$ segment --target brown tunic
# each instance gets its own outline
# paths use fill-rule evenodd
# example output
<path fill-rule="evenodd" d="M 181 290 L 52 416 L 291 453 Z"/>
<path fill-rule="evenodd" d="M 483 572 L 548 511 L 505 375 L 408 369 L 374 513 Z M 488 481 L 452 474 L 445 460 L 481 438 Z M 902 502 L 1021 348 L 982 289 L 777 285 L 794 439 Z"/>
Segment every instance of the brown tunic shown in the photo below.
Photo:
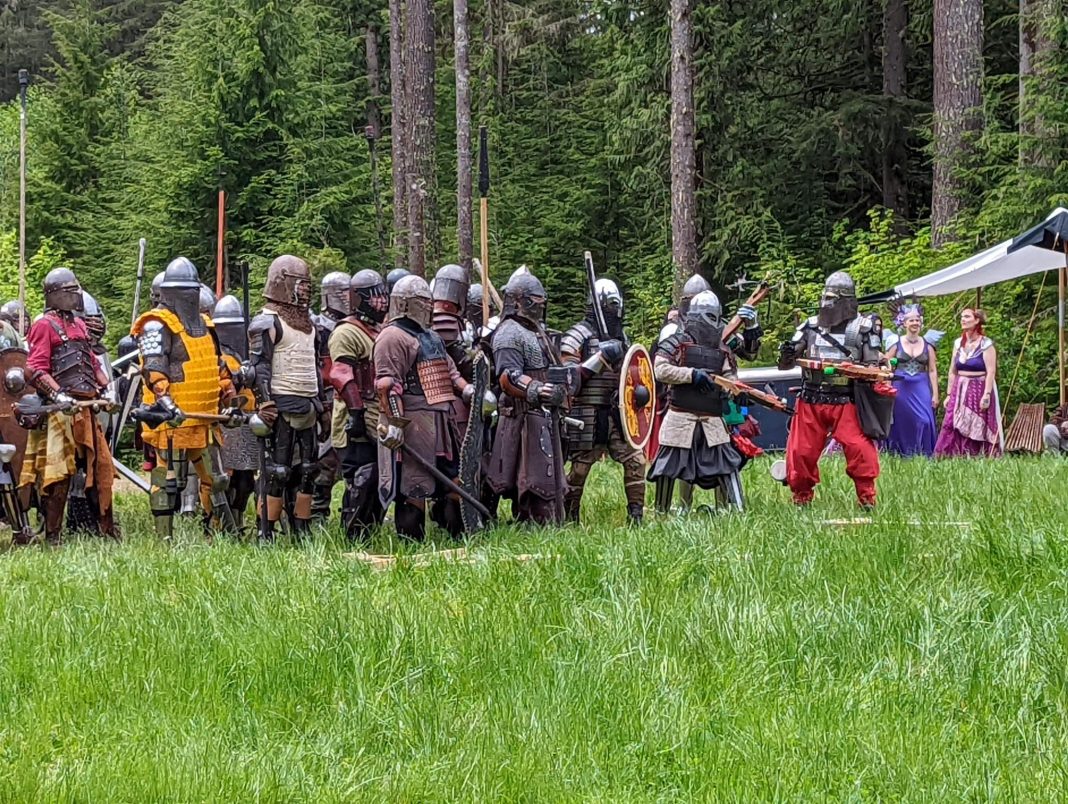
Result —
<path fill-rule="evenodd" d="M 396 388 L 403 389 L 401 400 L 404 417 L 410 422 L 405 429 L 405 445 L 428 461 L 439 465 L 453 463 L 457 458 L 458 437 L 450 414 L 451 402 L 428 405 L 426 398 L 405 388 L 405 380 L 414 370 L 419 350 L 419 342 L 415 337 L 395 325 L 385 327 L 374 343 L 374 360 L 376 381 L 388 377 Z M 414 461 L 404 459 L 403 449 L 393 451 L 379 444 L 379 472 L 381 497 L 385 503 L 398 491 L 406 497 L 427 498 L 435 496 L 437 483 L 431 475 Z M 448 358 L 449 373 L 455 388 L 462 380 L 452 359 Z M 394 465 L 402 466 L 399 488 L 394 488 Z M 384 427 L 388 424 L 388 411 L 380 411 L 379 424 Z"/>

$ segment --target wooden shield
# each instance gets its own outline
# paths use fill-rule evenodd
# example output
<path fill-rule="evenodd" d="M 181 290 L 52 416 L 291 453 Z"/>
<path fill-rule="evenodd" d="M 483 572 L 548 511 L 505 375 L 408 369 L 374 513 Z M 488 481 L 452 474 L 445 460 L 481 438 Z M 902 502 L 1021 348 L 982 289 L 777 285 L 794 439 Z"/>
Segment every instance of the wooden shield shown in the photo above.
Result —
<path fill-rule="evenodd" d="M 619 392 L 619 405 L 620 419 L 624 435 L 628 443 L 635 449 L 643 449 L 651 435 L 655 412 L 655 401 L 656 393 L 652 359 L 647 349 L 642 344 L 633 344 L 623 359 L 620 377 Z"/>
<path fill-rule="evenodd" d="M 26 351 L 18 348 L 11 348 L 0 351 L 0 442 L 15 445 L 16 453 L 11 463 L 16 481 L 20 473 L 26 446 L 27 431 L 18 425 L 14 417 L 13 406 L 26 391 L 18 386 L 17 379 L 18 372 L 25 370 L 27 355 Z M 13 376 L 8 378 L 9 373 Z"/>

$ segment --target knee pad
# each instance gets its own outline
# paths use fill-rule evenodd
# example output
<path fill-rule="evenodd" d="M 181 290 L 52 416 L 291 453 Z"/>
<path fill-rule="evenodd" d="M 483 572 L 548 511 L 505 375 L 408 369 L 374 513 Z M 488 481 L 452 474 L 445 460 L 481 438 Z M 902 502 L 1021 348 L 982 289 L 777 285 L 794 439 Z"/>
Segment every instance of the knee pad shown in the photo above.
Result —
<path fill-rule="evenodd" d="M 169 514 L 173 513 L 174 501 L 167 487 L 167 468 L 162 465 L 158 465 L 150 472 L 150 509 L 157 515 Z"/>
<path fill-rule="evenodd" d="M 229 478 L 225 475 L 213 475 L 211 482 L 211 490 L 213 494 L 225 493 L 229 486 Z"/>

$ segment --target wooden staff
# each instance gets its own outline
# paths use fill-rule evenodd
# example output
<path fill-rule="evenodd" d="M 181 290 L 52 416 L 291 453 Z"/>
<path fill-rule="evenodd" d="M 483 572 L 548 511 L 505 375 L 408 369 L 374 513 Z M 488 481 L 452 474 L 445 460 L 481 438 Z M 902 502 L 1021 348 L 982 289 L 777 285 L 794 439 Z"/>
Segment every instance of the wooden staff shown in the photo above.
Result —
<path fill-rule="evenodd" d="M 225 201 L 226 195 L 224 189 L 218 190 L 217 230 L 216 287 L 216 299 L 221 298 L 225 293 L 225 230 L 226 224 Z"/>
<path fill-rule="evenodd" d="M 20 98 L 20 115 L 19 170 L 20 180 L 19 203 L 19 292 L 18 297 L 20 305 L 19 324 L 19 332 L 23 334 L 26 330 L 26 155 L 27 129 L 27 93 L 29 78 L 27 69 L 20 69 L 18 74 Z"/>

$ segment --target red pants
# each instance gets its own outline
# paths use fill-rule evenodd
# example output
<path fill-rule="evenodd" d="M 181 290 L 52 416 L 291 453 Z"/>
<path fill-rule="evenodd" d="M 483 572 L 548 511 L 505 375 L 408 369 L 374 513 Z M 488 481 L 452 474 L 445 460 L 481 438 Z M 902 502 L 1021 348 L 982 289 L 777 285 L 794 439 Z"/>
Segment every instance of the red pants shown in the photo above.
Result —
<path fill-rule="evenodd" d="M 847 474 L 854 482 L 859 503 L 870 505 L 875 504 L 876 492 L 875 480 L 879 473 L 878 452 L 874 443 L 862 432 L 854 404 L 810 404 L 798 398 L 788 440 L 786 456 L 787 472 L 787 483 L 792 492 L 795 503 L 803 504 L 811 501 L 820 478 L 817 462 L 831 435 L 841 445 L 845 456 Z"/>

